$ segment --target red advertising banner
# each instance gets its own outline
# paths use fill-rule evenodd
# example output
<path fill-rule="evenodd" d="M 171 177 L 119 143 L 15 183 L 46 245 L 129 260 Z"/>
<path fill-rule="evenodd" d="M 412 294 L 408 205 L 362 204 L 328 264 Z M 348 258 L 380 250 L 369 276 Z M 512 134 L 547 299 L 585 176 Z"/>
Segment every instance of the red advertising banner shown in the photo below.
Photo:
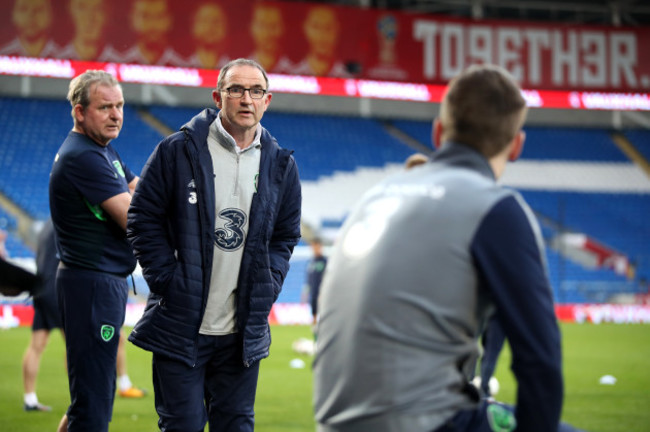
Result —
<path fill-rule="evenodd" d="M 347 78 L 360 80 L 434 84 L 444 84 L 468 64 L 493 63 L 505 67 L 518 79 L 524 88 L 553 91 L 638 93 L 650 90 L 650 56 L 646 54 L 650 41 L 650 27 L 621 28 L 602 26 L 583 26 L 516 21 L 460 20 L 443 16 L 329 5 L 318 3 L 241 0 L 235 1 L 216 0 L 191 2 L 174 0 L 61 0 L 36 0 L 0 0 L 0 6 L 5 13 L 0 16 L 0 56 L 19 56 L 216 70 L 230 59 L 241 57 L 256 58 L 271 74 Z"/>
<path fill-rule="evenodd" d="M 630 324 L 650 324 L 650 305 L 646 304 L 617 305 L 612 304 L 557 304 L 554 309 L 558 320 L 565 322 L 586 323 L 598 324 L 603 323 Z M 269 315 L 269 322 L 273 325 L 310 325 L 313 319 L 309 305 L 305 303 L 275 303 Z M 20 326 L 31 326 L 34 315 L 34 311 L 32 305 L 2 304 L 0 308 L 0 330 Z M 134 326 L 141 317 L 145 307 L 145 303 L 128 303 L 126 309 L 125 326 Z"/>
<path fill-rule="evenodd" d="M 650 305 L 646 304 L 631 304 L 627 305 L 615 304 L 559 304 L 555 306 L 556 315 L 560 321 L 583 323 L 595 323 L 593 324 L 608 323 L 625 324 L 640 323 L 645 324 L 650 323 Z"/>
<path fill-rule="evenodd" d="M 103 69 L 116 76 L 119 81 L 131 83 L 169 85 L 193 87 L 215 87 L 219 70 L 205 69 L 80 61 L 7 56 L 0 56 L 0 74 L 8 75 L 62 78 L 69 79 L 90 69 Z M 337 78 L 296 75 L 269 74 L 271 92 L 386 99 L 436 103 L 442 102 L 445 85 Z M 622 93 L 540 90 L 530 90 L 526 89 L 522 91 L 529 107 L 537 108 L 556 108 L 610 110 L 650 110 L 650 93 Z"/>

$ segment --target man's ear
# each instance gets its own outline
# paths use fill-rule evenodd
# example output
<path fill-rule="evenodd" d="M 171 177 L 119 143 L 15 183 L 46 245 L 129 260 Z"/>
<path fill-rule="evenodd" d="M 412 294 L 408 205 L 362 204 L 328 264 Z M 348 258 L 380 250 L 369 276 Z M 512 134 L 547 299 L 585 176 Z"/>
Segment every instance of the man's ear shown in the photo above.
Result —
<path fill-rule="evenodd" d="M 526 135 L 524 131 L 519 131 L 513 140 L 512 146 L 508 156 L 508 160 L 512 162 L 516 161 L 520 156 L 523 150 Z"/>
<path fill-rule="evenodd" d="M 439 149 L 442 144 L 442 138 L 443 128 L 442 124 L 438 118 L 436 118 L 433 123 L 432 134 L 432 142 L 434 146 L 435 149 Z"/>
<path fill-rule="evenodd" d="M 76 104 L 73 109 L 74 113 L 74 117 L 77 123 L 79 123 L 83 122 L 84 114 L 84 109 L 81 104 Z"/>
<path fill-rule="evenodd" d="M 221 92 L 218 90 L 216 89 L 212 91 L 212 95 L 213 101 L 214 101 L 217 108 L 220 109 L 222 108 L 222 101 Z"/>

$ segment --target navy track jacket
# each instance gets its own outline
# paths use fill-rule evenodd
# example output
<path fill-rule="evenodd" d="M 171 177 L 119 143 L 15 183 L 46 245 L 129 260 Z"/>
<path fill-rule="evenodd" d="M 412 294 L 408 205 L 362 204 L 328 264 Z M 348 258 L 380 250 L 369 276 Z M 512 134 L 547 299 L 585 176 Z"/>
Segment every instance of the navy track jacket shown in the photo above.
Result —
<path fill-rule="evenodd" d="M 150 295 L 143 315 L 128 339 L 141 348 L 182 361 L 192 367 L 196 359 L 196 343 L 208 296 L 212 265 L 215 227 L 214 172 L 207 144 L 209 126 L 217 118 L 217 110 L 206 109 L 192 119 L 177 132 L 162 140 L 145 165 L 128 213 L 127 236 L 131 242 L 150 289 Z M 268 356 L 271 339 L 268 318 L 273 302 L 277 299 L 289 267 L 289 259 L 300 237 L 301 191 L 297 166 L 290 150 L 282 149 L 264 127 L 261 138 L 261 157 L 257 190 L 251 206 L 249 230 L 238 280 L 236 311 L 237 326 L 243 340 L 243 361 L 246 366 Z"/>

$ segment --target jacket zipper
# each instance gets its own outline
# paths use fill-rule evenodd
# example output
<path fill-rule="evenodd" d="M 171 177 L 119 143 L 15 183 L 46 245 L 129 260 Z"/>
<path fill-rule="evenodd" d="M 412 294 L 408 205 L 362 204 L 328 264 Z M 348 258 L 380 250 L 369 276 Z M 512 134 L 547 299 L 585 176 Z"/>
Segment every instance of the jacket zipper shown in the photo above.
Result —
<path fill-rule="evenodd" d="M 197 192 L 197 204 L 196 202 L 200 237 L 201 262 L 202 274 L 204 274 L 203 241 L 204 241 L 203 237 L 202 208 L 201 202 L 202 196 L 198 186 L 200 183 L 197 174 L 197 169 L 195 163 L 194 153 L 189 148 L 189 143 L 191 140 L 189 133 L 185 130 L 186 136 L 186 143 L 188 144 L 185 148 L 192 171 L 192 176 L 194 180 Z M 198 355 L 198 338 L 199 332 L 197 328 L 194 346 L 194 359 L 196 359 Z M 204 311 L 206 306 L 207 296 L 202 296 L 202 305 L 201 310 Z M 202 290 L 205 291 L 205 284 L 202 280 Z M 196 367 L 196 362 L 193 361 L 192 368 Z M 202 321 L 203 317 L 202 313 L 199 320 Z M 200 322 L 199 323 L 200 328 Z"/>

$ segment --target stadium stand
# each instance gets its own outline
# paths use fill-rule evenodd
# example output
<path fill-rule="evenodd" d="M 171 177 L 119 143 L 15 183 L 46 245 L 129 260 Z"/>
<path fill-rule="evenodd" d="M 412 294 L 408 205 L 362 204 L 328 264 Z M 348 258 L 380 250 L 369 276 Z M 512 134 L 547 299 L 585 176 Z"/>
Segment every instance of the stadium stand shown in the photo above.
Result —
<path fill-rule="evenodd" d="M 4 125 L 2 133 L 0 149 L 0 191 L 16 204 L 37 219 L 45 219 L 49 214 L 47 187 L 51 165 L 56 150 L 71 128 L 70 106 L 65 102 L 29 99 L 3 98 L 0 107 L 0 122 Z"/>
<path fill-rule="evenodd" d="M 294 150 L 303 182 L 304 220 L 313 229 L 334 238 L 349 209 L 363 192 L 394 171 L 400 170 L 405 159 L 415 151 L 384 128 L 385 123 L 397 128 L 430 149 L 431 122 L 410 120 L 389 121 L 377 119 L 268 111 L 262 122 L 278 139 L 283 146 Z M 560 234 L 568 232 L 581 233 L 628 257 L 638 277 L 650 276 L 650 258 L 648 249 L 650 230 L 644 219 L 650 211 L 649 190 L 623 193 L 545 188 L 543 184 L 532 188 L 519 188 L 539 218 L 548 247 L 549 274 L 559 302 L 601 302 L 620 292 L 635 292 L 635 281 L 604 267 L 589 267 L 568 258 L 563 251 L 553 247 Z M 1 98 L 0 119 L 6 127 L 0 132 L 0 191 L 34 220 L 43 220 L 48 217 L 47 182 L 53 155 L 71 127 L 68 102 L 36 99 Z M 575 163 L 589 171 L 605 164 L 631 169 L 634 165 L 612 141 L 609 129 L 600 129 L 535 127 L 526 127 L 527 141 L 522 161 L 556 164 Z M 174 131 L 201 110 L 195 107 L 135 106 L 126 104 L 124 130 L 113 144 L 134 172 L 140 172 L 151 152 L 164 135 L 141 118 L 140 113 L 144 111 Z M 308 254 L 296 253 L 279 302 L 300 302 Z M 31 257 L 34 253 L 13 233 L 7 245 L 13 257 Z M 629 130 L 624 133 L 643 155 L 647 149 L 648 131 Z M 2 210 L 0 220 L 9 232 L 16 230 L 17 222 L 12 214 Z"/>
<path fill-rule="evenodd" d="M 567 258 L 552 247 L 556 237 L 565 232 L 582 233 L 605 244 L 628 257 L 638 275 L 647 275 L 650 271 L 647 242 L 650 237 L 650 229 L 644 221 L 644 214 L 650 214 L 650 197 L 646 188 L 645 193 L 599 192 L 580 190 L 556 190 L 547 185 L 537 189 L 518 188 L 540 219 L 548 248 L 549 275 L 558 300 L 562 302 L 602 302 L 621 292 L 634 292 L 640 288 L 634 280 L 608 269 L 598 268 L 587 268 Z M 597 173 L 593 168 L 605 164 L 617 166 L 623 169 L 632 168 L 633 164 L 611 139 L 611 130 L 598 128 L 569 128 L 533 127 L 527 126 L 525 130 L 527 135 L 521 161 L 540 161 L 546 163 L 561 163 L 576 162 L 587 166 L 586 172 Z M 431 142 L 431 121 L 421 121 L 401 120 L 393 122 L 394 126 L 425 145 Z M 650 155 L 650 133 L 644 130 L 629 130 L 624 133 L 630 141 L 647 160 Z M 593 182 L 594 178 L 585 178 L 584 183 Z"/>
<path fill-rule="evenodd" d="M 49 216 L 48 186 L 49 174 L 55 153 L 72 127 L 69 103 L 65 101 L 7 98 L 3 98 L 0 107 L 0 120 L 5 126 L 0 138 L 0 191 L 16 204 L 36 219 L 43 220 Z M 162 136 L 138 117 L 134 108 L 127 105 L 125 109 L 125 123 L 120 137 L 112 143 L 117 148 L 127 164 L 136 172 L 140 172 L 148 156 Z"/>
<path fill-rule="evenodd" d="M 378 120 L 327 115 L 294 114 L 271 112 L 265 113 L 262 124 L 278 139 L 282 146 L 293 150 L 300 169 L 301 180 L 317 180 L 320 176 L 331 175 L 337 171 L 353 171 L 360 167 L 380 167 L 388 163 L 401 163 L 414 151 L 386 132 Z M 178 129 L 200 110 L 195 109 L 155 106 L 149 108 L 149 112 L 174 130 Z"/>

